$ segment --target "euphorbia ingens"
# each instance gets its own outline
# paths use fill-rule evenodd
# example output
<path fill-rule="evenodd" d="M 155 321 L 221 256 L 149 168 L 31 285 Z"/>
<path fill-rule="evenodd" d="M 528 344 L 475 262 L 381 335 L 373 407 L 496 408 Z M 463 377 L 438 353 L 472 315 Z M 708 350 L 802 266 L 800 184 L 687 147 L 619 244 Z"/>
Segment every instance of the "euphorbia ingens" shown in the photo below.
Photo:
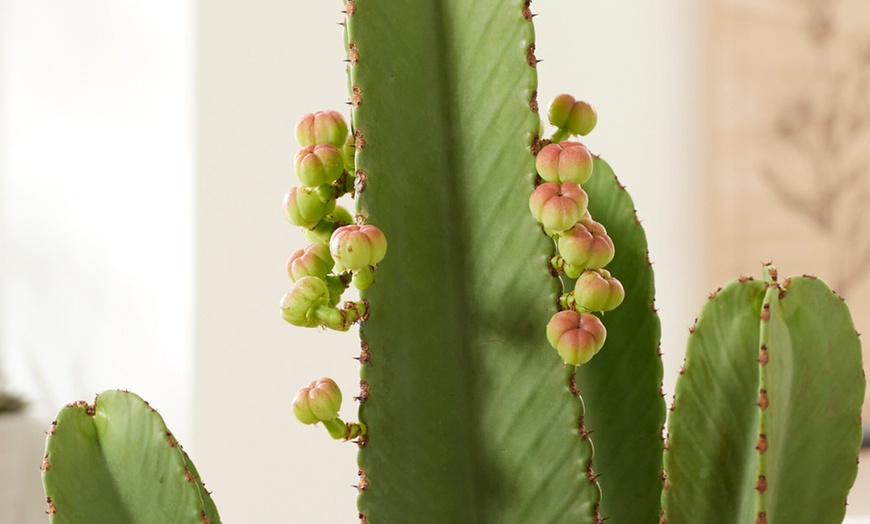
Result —
<path fill-rule="evenodd" d="M 547 325 L 547 339 L 565 363 L 569 365 L 579 366 L 589 361 L 602 347 L 606 338 L 606 331 L 600 320 L 595 315 L 568 310 L 555 314 Z"/>

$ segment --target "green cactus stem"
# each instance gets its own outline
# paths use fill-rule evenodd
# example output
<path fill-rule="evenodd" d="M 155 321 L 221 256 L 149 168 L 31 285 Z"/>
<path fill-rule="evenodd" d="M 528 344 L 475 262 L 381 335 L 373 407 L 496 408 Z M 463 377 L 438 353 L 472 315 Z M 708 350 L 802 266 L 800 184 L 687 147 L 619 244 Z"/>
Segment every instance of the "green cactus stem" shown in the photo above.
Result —
<path fill-rule="evenodd" d="M 664 516 L 669 524 L 695 522 L 841 522 L 845 513 L 846 497 L 858 471 L 856 458 L 862 441 L 860 417 L 865 381 L 862 370 L 860 344 L 848 309 L 841 299 L 821 281 L 810 277 L 795 277 L 778 283 L 775 268 L 765 267 L 765 282 L 742 279 L 723 288 L 707 303 L 690 337 L 685 372 L 678 381 L 673 411 L 669 424 L 669 446 L 665 462 L 668 484 L 663 496 Z"/>
<path fill-rule="evenodd" d="M 93 405 L 82 402 L 71 404 L 61 410 L 48 433 L 45 458 L 41 467 L 47 500 L 47 512 L 53 524 L 144 524 L 163 523 L 218 524 L 220 518 L 211 497 L 204 487 L 195 466 L 165 425 L 160 415 L 136 394 L 122 391 L 107 391 L 98 395 Z"/>

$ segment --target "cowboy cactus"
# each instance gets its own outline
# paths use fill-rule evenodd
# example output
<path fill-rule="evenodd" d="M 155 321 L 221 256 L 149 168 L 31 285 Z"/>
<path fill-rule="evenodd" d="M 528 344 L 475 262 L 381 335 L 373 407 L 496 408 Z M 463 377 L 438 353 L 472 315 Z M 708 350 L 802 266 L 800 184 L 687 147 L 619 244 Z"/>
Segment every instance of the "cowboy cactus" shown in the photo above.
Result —
<path fill-rule="evenodd" d="M 360 340 L 359 422 L 344 422 L 337 412 L 342 393 L 332 379 L 317 379 L 295 396 L 292 411 L 303 424 L 323 424 L 331 437 L 359 445 L 359 520 L 364 523 L 598 523 L 797 522 L 805 514 L 815 522 L 841 521 L 861 441 L 860 408 L 864 387 L 860 347 L 847 307 L 820 281 L 806 276 L 778 281 L 771 265 L 761 280 L 745 278 L 726 286 L 707 303 L 690 335 L 685 374 L 680 377 L 667 431 L 653 277 L 645 237 L 631 199 L 607 163 L 579 141 L 594 129 L 598 116 L 590 104 L 569 95 L 557 96 L 544 116 L 538 105 L 534 27 L 529 1 L 348 2 L 344 4 L 350 119 L 330 110 L 305 115 L 296 127 L 298 186 L 288 192 L 283 205 L 289 223 L 303 228 L 311 245 L 293 253 L 286 267 L 293 286 L 280 302 L 283 318 L 293 325 L 346 331 L 358 324 Z M 61 448 L 59 430 L 49 437 L 47 461 Z M 44 477 L 49 494 L 65 481 L 48 471 Z M 355 200 L 355 216 L 337 201 L 348 194 Z M 341 302 L 352 283 L 359 290 L 360 300 Z M 542 118 L 556 129 L 547 137 Z M 65 509 L 52 497 L 57 516 Z"/>

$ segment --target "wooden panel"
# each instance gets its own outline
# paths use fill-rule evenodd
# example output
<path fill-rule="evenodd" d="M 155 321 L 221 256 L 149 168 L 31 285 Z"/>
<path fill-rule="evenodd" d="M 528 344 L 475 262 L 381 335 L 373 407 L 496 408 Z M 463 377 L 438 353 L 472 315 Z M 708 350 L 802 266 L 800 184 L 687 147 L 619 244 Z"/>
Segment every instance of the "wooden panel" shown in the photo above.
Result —
<path fill-rule="evenodd" d="M 858 332 L 870 333 L 870 3 L 865 0 L 711 0 L 707 19 L 706 85 L 707 231 L 708 287 L 713 288 L 737 274 L 759 276 L 762 261 L 774 261 L 782 275 L 813 274 L 821 276 L 850 304 Z M 864 423 L 870 423 L 869 401 L 864 408 Z M 870 344 L 865 344 L 865 362 L 870 361 Z"/>

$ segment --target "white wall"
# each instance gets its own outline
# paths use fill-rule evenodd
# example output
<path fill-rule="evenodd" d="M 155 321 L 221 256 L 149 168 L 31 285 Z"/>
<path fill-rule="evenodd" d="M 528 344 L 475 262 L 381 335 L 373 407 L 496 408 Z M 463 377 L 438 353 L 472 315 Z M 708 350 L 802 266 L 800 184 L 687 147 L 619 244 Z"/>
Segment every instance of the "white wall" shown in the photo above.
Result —
<path fill-rule="evenodd" d="M 107 0 L 0 0 L 0 289 L 0 366 L 9 388 L 30 400 L 30 414 L 46 429 L 60 406 L 76 399 L 93 400 L 94 393 L 111 388 L 134 389 L 159 408 L 182 441 L 191 439 L 193 264 L 193 151 L 192 108 L 193 10 L 189 1 L 116 2 Z M 30 472 L 37 477 L 40 457 L 34 457 Z M 35 506 L 42 517 L 45 504 L 40 495 Z"/>
<path fill-rule="evenodd" d="M 227 522 L 349 522 L 355 515 L 355 447 L 331 441 L 321 428 L 304 427 L 294 420 L 288 406 L 295 391 L 316 377 L 333 376 L 346 391 L 342 414 L 353 420 L 356 407 L 350 398 L 358 380 L 356 335 L 292 328 L 279 318 L 277 303 L 290 284 L 283 273 L 283 263 L 293 250 L 306 245 L 299 232 L 285 222 L 279 207 L 284 192 L 293 185 L 294 123 L 305 112 L 333 107 L 347 114 L 339 2 L 312 2 L 201 0 L 197 8 L 197 151 L 198 173 L 196 385 L 196 461 Z M 688 0 L 652 4 L 640 0 L 609 2 L 535 2 L 541 84 L 540 102 L 566 90 L 591 101 L 599 109 L 599 127 L 588 140 L 595 151 L 607 156 L 633 194 L 650 238 L 657 276 L 671 376 L 678 369 L 687 330 L 705 293 L 697 288 L 699 269 L 692 247 L 698 233 L 690 219 L 694 198 L 697 155 L 694 80 L 696 9 Z"/>

